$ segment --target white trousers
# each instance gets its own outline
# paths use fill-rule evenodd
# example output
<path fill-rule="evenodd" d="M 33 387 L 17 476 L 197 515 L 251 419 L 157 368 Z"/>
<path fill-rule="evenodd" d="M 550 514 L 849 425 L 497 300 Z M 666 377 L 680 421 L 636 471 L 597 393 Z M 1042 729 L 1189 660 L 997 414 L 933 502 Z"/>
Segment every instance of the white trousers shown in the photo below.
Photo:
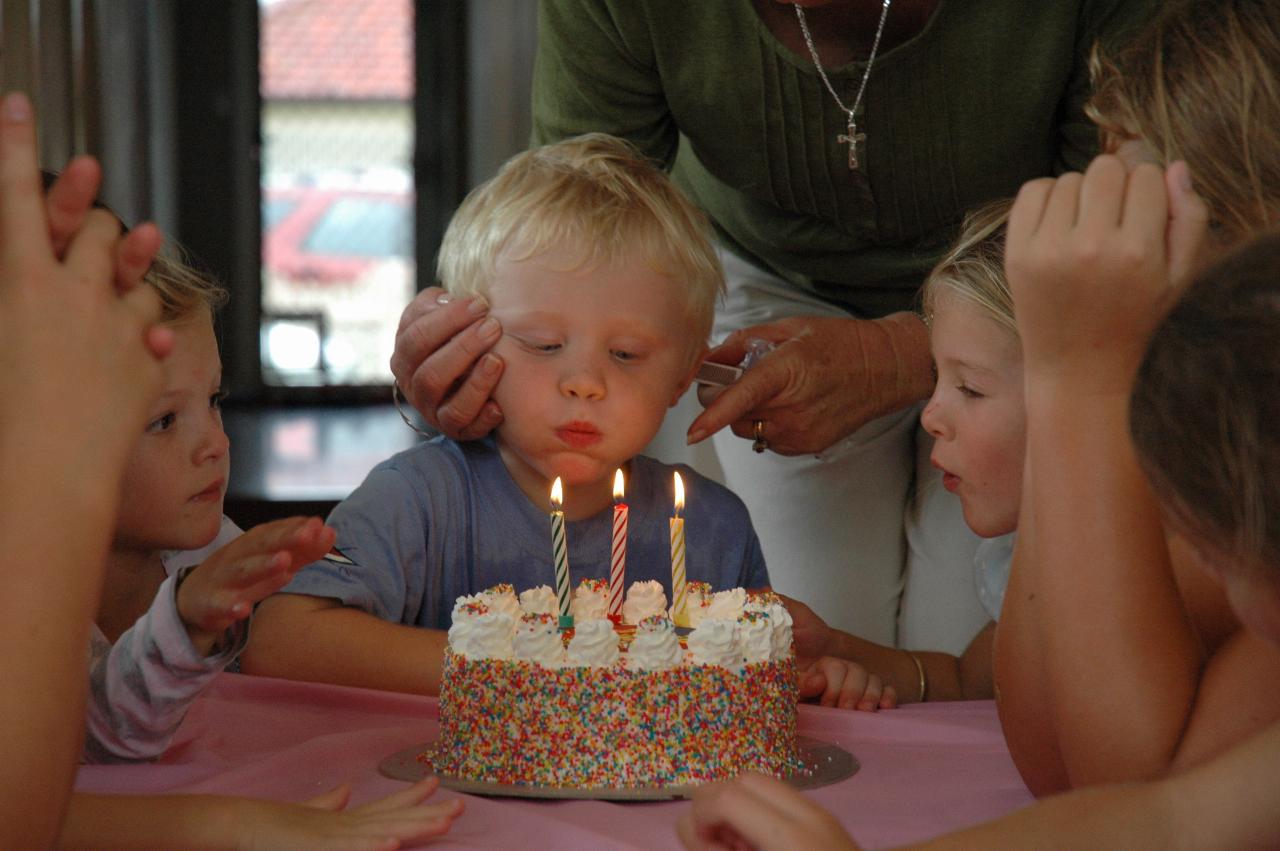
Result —
<path fill-rule="evenodd" d="M 972 551 L 978 539 L 960 521 L 961 535 L 973 540 L 954 542 L 954 528 L 931 522 L 908 527 L 927 554 L 918 583 L 907 572 L 907 532 L 903 529 L 916 468 L 917 405 L 871 422 L 818 456 L 784 457 L 771 452 L 752 453 L 751 442 L 724 429 L 699 446 L 685 447 L 684 434 L 701 408 L 691 390 L 670 414 L 647 453 L 669 462 L 683 462 L 729 486 L 746 504 L 759 537 L 774 588 L 809 605 L 831 625 L 888 646 L 898 642 L 898 619 L 905 581 L 922 610 L 904 619 L 904 636 L 923 649 L 941 633 L 964 633 L 971 617 L 952 628 L 945 625 L 961 584 L 974 600 Z M 721 252 L 728 282 L 728 295 L 715 320 L 714 339 L 717 343 L 734 330 L 794 316 L 850 317 L 847 312 L 800 290 L 726 251 Z M 963 636 L 962 650 L 981 623 Z M 942 491 L 959 512 L 959 500 Z M 935 540 L 931 533 L 936 525 L 943 535 Z M 956 582 L 934 581 L 943 574 Z M 922 459 L 929 470 L 927 448 Z"/>

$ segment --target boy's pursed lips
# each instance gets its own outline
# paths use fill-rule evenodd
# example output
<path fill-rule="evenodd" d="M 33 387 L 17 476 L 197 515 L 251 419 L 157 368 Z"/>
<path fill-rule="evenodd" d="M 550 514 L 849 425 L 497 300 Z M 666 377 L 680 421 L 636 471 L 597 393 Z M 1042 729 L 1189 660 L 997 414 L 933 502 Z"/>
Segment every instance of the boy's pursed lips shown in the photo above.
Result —
<path fill-rule="evenodd" d="M 583 421 L 572 421 L 556 427 L 555 433 L 558 438 L 567 445 L 573 448 L 584 448 L 599 442 L 603 437 L 601 431 L 593 424 Z"/>

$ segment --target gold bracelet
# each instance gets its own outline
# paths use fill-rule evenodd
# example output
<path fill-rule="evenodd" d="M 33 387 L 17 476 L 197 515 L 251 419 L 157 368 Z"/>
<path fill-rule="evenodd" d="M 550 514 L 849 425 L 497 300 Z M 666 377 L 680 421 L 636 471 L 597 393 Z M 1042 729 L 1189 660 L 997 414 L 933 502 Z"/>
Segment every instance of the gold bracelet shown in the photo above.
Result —
<path fill-rule="evenodd" d="M 919 697 L 918 702 L 925 702 L 927 693 L 927 680 L 924 666 L 921 660 L 916 654 L 909 650 L 903 650 L 908 655 L 915 665 L 918 674 L 919 682 Z"/>

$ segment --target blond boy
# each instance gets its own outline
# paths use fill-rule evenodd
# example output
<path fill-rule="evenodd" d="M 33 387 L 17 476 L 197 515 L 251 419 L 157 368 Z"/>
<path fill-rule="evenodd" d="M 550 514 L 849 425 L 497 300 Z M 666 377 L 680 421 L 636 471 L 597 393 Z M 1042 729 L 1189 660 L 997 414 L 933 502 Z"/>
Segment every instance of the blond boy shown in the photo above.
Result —
<path fill-rule="evenodd" d="M 439 436 L 380 464 L 328 520 L 338 533 L 336 552 L 302 570 L 286 588 L 262 605 L 243 665 L 249 672 L 408 691 L 437 692 L 445 635 L 455 598 L 506 581 L 521 589 L 554 582 L 548 511 L 552 481 L 563 478 L 571 581 L 608 576 L 613 473 L 623 468 L 631 513 L 627 581 L 656 580 L 670 593 L 669 530 L 674 468 L 638 454 L 690 382 L 703 355 L 723 275 L 702 216 L 656 168 L 619 140 L 592 134 L 520 154 L 464 201 L 444 237 L 437 271 L 450 293 L 483 296 L 504 333 L 494 350 L 505 361 L 505 377 L 495 396 L 506 417 L 492 438 L 466 443 Z M 765 586 L 769 576 L 744 504 L 727 490 L 682 466 L 687 491 L 688 575 L 716 588 Z"/>

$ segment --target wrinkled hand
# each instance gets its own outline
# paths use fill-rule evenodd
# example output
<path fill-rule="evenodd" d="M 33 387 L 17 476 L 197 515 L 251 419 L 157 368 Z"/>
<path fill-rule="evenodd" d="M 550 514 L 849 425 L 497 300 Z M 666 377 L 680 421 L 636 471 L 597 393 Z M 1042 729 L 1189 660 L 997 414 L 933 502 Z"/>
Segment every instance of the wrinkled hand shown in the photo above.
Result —
<path fill-rule="evenodd" d="M 897 706 L 896 690 L 890 685 L 884 685 L 878 675 L 868 672 L 862 665 L 846 659 L 825 656 L 811 661 L 797 660 L 797 674 L 799 682 L 799 695 L 802 700 L 816 699 L 823 706 L 874 712 L 880 709 L 889 709 Z"/>
<path fill-rule="evenodd" d="M 121 240 L 119 223 L 109 212 L 86 209 L 96 187 L 97 164 L 77 165 L 69 182 L 56 187 L 45 200 L 36 163 L 33 116 L 25 96 L 7 96 L 0 122 L 0 399 L 0 420 L 7 426 L 40 430 L 26 448 L 38 454 L 57 444 L 65 465 L 86 482 L 95 481 L 94 471 L 123 458 L 145 421 L 147 408 L 160 390 L 163 375 L 160 360 L 172 346 L 172 331 L 155 326 L 160 316 L 159 298 L 151 288 L 135 286 L 160 245 L 155 227 L 143 227 Z M 76 416 L 66 416 L 67 389 L 76 389 Z M 92 442 L 85 439 L 86 423 L 95 430 Z"/>
<path fill-rule="evenodd" d="M 488 306 L 479 296 L 456 298 L 433 286 L 422 291 L 403 311 L 396 337 L 395 348 L 390 365 L 396 380 L 407 401 L 434 427 L 453 438 L 461 440 L 477 439 L 490 433 L 504 419 L 501 410 L 490 396 L 503 371 L 503 360 L 489 351 L 501 336 L 501 328 L 496 319 L 487 316 Z"/>
<path fill-rule="evenodd" d="M 769 450 L 788 456 L 821 452 L 870 421 L 928 396 L 933 384 L 927 334 L 919 319 L 909 314 L 896 314 L 877 321 L 819 317 L 790 318 L 737 331 L 708 355 L 715 362 L 736 364 L 745 356 L 749 339 L 760 338 L 776 344 L 776 348 L 716 397 L 690 427 L 687 439 L 693 444 L 728 425 L 737 436 L 754 439 L 753 421 L 763 419 Z"/>
<path fill-rule="evenodd" d="M 746 772 L 733 780 L 702 786 L 694 792 L 691 809 L 678 821 L 677 833 L 685 848 L 694 851 L 757 849 L 761 851 L 855 851 L 859 848 L 832 814 L 780 780 Z"/>
<path fill-rule="evenodd" d="M 177 609 L 197 649 L 207 655 L 218 639 L 231 625 L 248 616 L 256 603 L 283 587 L 300 568 L 323 557 L 335 543 L 335 532 L 318 518 L 294 517 L 259 525 L 219 549 L 190 573 L 177 590 Z"/>
<path fill-rule="evenodd" d="M 1108 392 L 1128 393 L 1151 333 L 1176 300 L 1198 264 L 1206 238 L 1208 215 L 1204 202 L 1193 192 L 1185 163 L 1175 163 L 1165 172 L 1147 163 L 1128 173 L 1119 158 L 1104 155 L 1096 158 L 1083 175 L 1074 173 L 1024 184 L 1011 211 L 1007 237 L 1006 264 L 1028 371 L 1041 376 L 1078 380 Z"/>
<path fill-rule="evenodd" d="M 461 797 L 434 804 L 424 803 L 438 788 L 438 779 L 431 777 L 393 794 L 358 807 L 345 809 L 350 796 L 350 786 L 343 786 L 300 805 L 254 801 L 241 825 L 241 838 L 236 846 L 246 851 L 385 851 L 422 844 L 427 839 L 444 834 L 465 808 Z"/>

